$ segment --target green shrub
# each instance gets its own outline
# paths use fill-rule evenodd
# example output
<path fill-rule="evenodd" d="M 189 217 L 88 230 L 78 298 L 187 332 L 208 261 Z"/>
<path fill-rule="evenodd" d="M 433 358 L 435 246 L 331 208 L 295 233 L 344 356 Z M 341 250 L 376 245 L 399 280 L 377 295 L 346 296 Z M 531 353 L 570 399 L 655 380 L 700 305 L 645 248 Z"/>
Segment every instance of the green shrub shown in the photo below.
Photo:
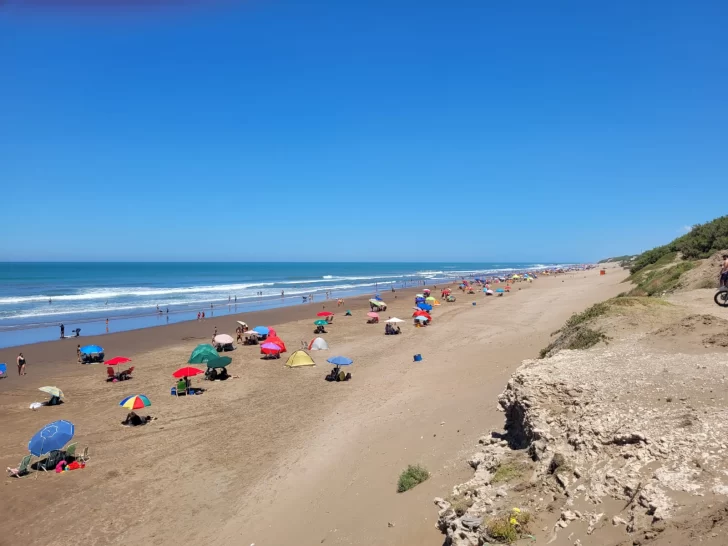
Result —
<path fill-rule="evenodd" d="M 472 498 L 461 495 L 449 498 L 449 502 L 451 503 L 451 507 L 457 516 L 460 517 L 464 515 L 470 507 L 474 504 L 474 500 Z"/>
<path fill-rule="evenodd" d="M 530 514 L 516 509 L 510 512 L 505 512 L 487 520 L 485 527 L 486 533 L 490 539 L 502 543 L 511 544 L 523 536 L 529 534 L 528 524 L 530 521 Z"/>
<path fill-rule="evenodd" d="M 707 223 L 693 226 L 690 232 L 678 238 L 667 244 L 647 251 L 638 256 L 632 263 L 630 270 L 633 274 L 663 259 L 668 255 L 680 252 L 685 260 L 692 260 L 706 258 L 718 251 L 728 249 L 728 216 L 722 216 Z"/>
<path fill-rule="evenodd" d="M 633 296 L 650 296 L 667 292 L 674 289 L 678 284 L 681 275 L 695 266 L 695 262 L 685 261 L 672 266 L 648 271 L 643 271 L 638 274 L 633 276 L 637 285 L 629 294 Z"/>
<path fill-rule="evenodd" d="M 430 473 L 423 467 L 419 465 L 409 465 L 406 470 L 402 472 L 399 478 L 398 483 L 397 491 L 401 493 L 406 491 L 425 481 L 430 477 Z"/>

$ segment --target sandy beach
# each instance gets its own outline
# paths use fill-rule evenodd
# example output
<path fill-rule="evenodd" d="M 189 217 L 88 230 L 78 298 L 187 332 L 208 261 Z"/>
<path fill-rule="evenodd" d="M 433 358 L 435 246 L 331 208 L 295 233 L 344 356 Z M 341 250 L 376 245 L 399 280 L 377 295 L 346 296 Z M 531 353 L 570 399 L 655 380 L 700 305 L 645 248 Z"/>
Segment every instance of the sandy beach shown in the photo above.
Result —
<path fill-rule="evenodd" d="M 0 350 L 0 361 L 8 361 L 10 377 L 0 381 L 0 429 L 3 439 L 2 464 L 14 467 L 27 452 L 27 441 L 43 424 L 66 418 L 76 424 L 75 442 L 90 449 L 91 459 L 85 469 L 63 474 L 50 473 L 4 481 L 2 500 L 6 533 L 22 545 L 48 544 L 48 529 L 54 529 L 53 544 L 167 544 L 198 541 L 206 544 L 305 545 L 323 544 L 440 545 L 444 539 L 435 526 L 437 515 L 432 500 L 473 473 L 462 460 L 485 429 L 503 424 L 495 402 L 510 374 L 526 358 L 534 358 L 571 314 L 623 291 L 626 272 L 612 267 L 604 277 L 597 270 L 541 278 L 532 284 L 521 283 L 503 298 L 457 293 L 457 302 L 435 308 L 432 326 L 416 329 L 410 324 L 413 290 L 397 291 L 397 300 L 383 294 L 390 308 L 381 315 L 407 319 L 401 336 L 383 336 L 384 325 L 366 325 L 367 298 L 346 301 L 354 316 L 346 318 L 333 300 L 324 304 L 338 315 L 324 337 L 332 349 L 311 354 L 318 366 L 298 369 L 284 368 L 285 356 L 313 337 L 313 320 L 322 303 L 251 313 L 240 317 L 250 324 L 273 325 L 290 350 L 281 360 L 261 360 L 258 348 L 241 346 L 231 353 L 233 380 L 209 383 L 195 378 L 193 384 L 208 389 L 204 396 L 170 397 L 171 373 L 185 363 L 196 344 L 208 342 L 216 325 L 220 333 L 233 333 L 236 317 L 179 324 L 83 339 L 83 343 L 101 343 L 108 357 L 119 354 L 133 358 L 134 377 L 130 382 L 106 383 L 104 366 L 76 364 L 74 339 Z M 153 401 L 148 413 L 158 419 L 143 427 L 127 428 L 119 424 L 127 412 L 117 405 L 124 396 L 144 393 Z M 433 473 L 431 479 L 405 494 L 396 494 L 397 475 L 409 464 L 421 463 Z M 331 384 L 322 379 L 330 369 L 325 358 L 343 354 L 353 359 L 352 382 Z M 29 403 L 45 400 L 37 387 L 55 384 L 67 394 L 64 405 L 29 411 Z M 21 350 L 28 360 L 27 376 L 17 377 L 14 359 Z M 412 362 L 415 353 L 423 354 L 422 362 Z"/>

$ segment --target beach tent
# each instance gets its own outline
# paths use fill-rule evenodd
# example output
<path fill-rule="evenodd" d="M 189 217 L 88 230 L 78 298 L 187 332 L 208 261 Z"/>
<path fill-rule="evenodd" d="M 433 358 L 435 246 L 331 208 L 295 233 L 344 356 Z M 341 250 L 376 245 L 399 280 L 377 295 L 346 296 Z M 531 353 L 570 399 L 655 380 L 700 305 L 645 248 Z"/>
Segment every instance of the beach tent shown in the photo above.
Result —
<path fill-rule="evenodd" d="M 194 364 L 199 364 L 204 363 L 212 359 L 218 358 L 219 356 L 216 350 L 212 345 L 208 344 L 199 344 L 193 351 L 187 363 Z"/>
<path fill-rule="evenodd" d="M 380 301 L 372 299 L 370 299 L 369 302 L 372 305 L 381 309 L 386 309 L 386 304 L 384 301 Z"/>
<path fill-rule="evenodd" d="M 309 350 L 328 350 L 329 348 L 328 344 L 322 337 L 317 337 L 311 341 L 308 347 Z"/>
<path fill-rule="evenodd" d="M 291 354 L 287 361 L 285 365 L 288 367 L 313 366 L 316 364 L 309 355 L 303 350 L 298 350 Z"/>

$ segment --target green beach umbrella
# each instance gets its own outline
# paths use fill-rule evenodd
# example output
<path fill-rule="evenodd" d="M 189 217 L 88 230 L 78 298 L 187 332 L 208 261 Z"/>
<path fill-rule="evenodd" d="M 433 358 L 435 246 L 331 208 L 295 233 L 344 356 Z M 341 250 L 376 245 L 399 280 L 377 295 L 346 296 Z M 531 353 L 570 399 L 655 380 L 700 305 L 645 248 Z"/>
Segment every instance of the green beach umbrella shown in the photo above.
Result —
<path fill-rule="evenodd" d="M 212 359 L 207 361 L 207 368 L 223 368 L 230 364 L 233 360 L 229 357 L 217 357 L 219 358 Z"/>
<path fill-rule="evenodd" d="M 216 350 L 212 345 L 208 344 L 199 344 L 193 351 L 187 363 L 194 364 L 200 364 L 208 361 L 212 359 L 218 358 L 218 354 Z"/>
<path fill-rule="evenodd" d="M 327 325 L 329 323 L 325 320 L 321 319 L 314 321 L 314 325 L 321 326 Z"/>

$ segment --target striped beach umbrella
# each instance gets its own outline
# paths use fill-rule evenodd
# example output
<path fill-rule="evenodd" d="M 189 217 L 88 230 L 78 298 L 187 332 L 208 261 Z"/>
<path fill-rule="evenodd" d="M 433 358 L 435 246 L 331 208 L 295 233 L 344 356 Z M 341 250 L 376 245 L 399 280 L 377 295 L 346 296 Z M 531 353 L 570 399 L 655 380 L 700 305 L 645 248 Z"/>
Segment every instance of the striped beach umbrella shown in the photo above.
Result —
<path fill-rule="evenodd" d="M 119 405 L 124 408 L 133 410 L 137 409 L 141 409 L 147 407 L 151 405 L 150 401 L 146 395 L 132 395 L 122 400 Z"/>

